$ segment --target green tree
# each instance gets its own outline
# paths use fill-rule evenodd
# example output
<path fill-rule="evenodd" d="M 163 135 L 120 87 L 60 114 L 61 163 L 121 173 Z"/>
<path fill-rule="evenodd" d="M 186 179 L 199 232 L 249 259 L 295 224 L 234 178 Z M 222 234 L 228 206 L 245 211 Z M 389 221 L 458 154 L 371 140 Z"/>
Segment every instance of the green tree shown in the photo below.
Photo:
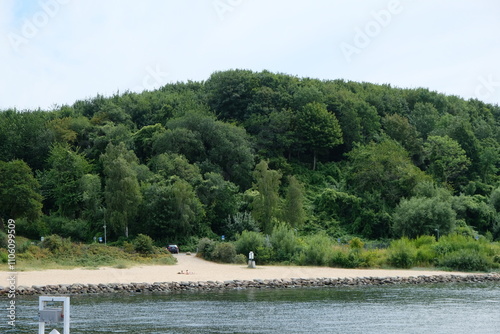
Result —
<path fill-rule="evenodd" d="M 302 227 L 306 218 L 306 214 L 304 208 L 304 192 L 305 192 L 303 184 L 299 182 L 295 176 L 288 176 L 288 186 L 286 192 L 285 202 L 284 203 L 282 216 L 284 221 L 288 223 L 291 227 L 298 228 Z"/>
<path fill-rule="evenodd" d="M 177 240 L 184 239 L 192 235 L 202 236 L 206 236 L 209 232 L 208 224 L 203 220 L 204 216 L 203 206 L 191 185 L 185 181 L 174 177 L 169 182 L 163 181 L 145 185 L 143 187 L 144 200 L 141 206 L 142 218 L 145 227 L 151 234 L 158 238 L 168 238 L 171 240 Z"/>
<path fill-rule="evenodd" d="M 123 234 L 128 237 L 128 227 L 134 220 L 136 216 L 138 208 L 142 200 L 137 174 L 133 166 L 138 164 L 138 160 L 133 151 L 128 151 L 122 142 L 116 146 L 110 143 L 106 149 L 106 153 L 101 156 L 101 160 L 104 168 L 105 182 L 105 193 L 106 215 L 105 217 L 107 224 L 115 235 Z"/>
<path fill-rule="evenodd" d="M 411 124 L 413 124 L 417 130 L 422 136 L 425 139 L 434 129 L 439 119 L 439 113 L 433 104 L 427 103 L 417 102 L 414 106 L 413 110 L 409 118 Z"/>
<path fill-rule="evenodd" d="M 264 233 L 269 234 L 272 232 L 274 220 L 279 217 L 280 207 L 279 188 L 282 175 L 279 171 L 269 169 L 267 161 L 262 160 L 259 164 L 257 164 L 253 173 L 255 182 L 253 187 L 259 194 L 254 198 L 252 215 L 261 225 L 261 229 Z"/>
<path fill-rule="evenodd" d="M 14 219 L 26 217 L 29 221 L 33 221 L 41 216 L 42 203 L 42 197 L 39 191 L 40 186 L 34 177 L 31 169 L 24 161 L 18 160 L 8 162 L 0 161 L 0 230 L 4 230 L 3 219 Z"/>
<path fill-rule="evenodd" d="M 151 157 L 153 149 L 153 144 L 156 138 L 167 131 L 161 124 L 143 126 L 140 130 L 133 134 L 133 138 L 135 146 L 135 151 L 140 160 L 143 162 L 147 161 L 148 158 Z"/>
<path fill-rule="evenodd" d="M 394 221 L 393 230 L 396 237 L 404 237 L 415 238 L 424 235 L 433 235 L 437 229 L 441 235 L 447 234 L 451 232 L 455 226 L 456 218 L 456 214 L 452 207 L 450 200 L 446 200 L 442 198 L 430 197 L 414 197 L 407 199 L 402 199 L 395 211 L 393 217 Z"/>
<path fill-rule="evenodd" d="M 416 129 L 413 125 L 411 125 L 406 117 L 401 116 L 397 114 L 390 115 L 386 115 L 383 119 L 384 130 L 387 135 L 394 140 L 401 144 L 410 154 L 414 162 L 420 165 L 422 157 L 422 139 L 420 138 Z"/>
<path fill-rule="evenodd" d="M 68 144 L 57 144 L 52 147 L 47 163 L 51 168 L 42 175 L 42 188 L 50 204 L 54 205 L 59 215 L 71 218 L 79 218 L 81 213 L 82 197 L 80 186 L 81 178 L 91 170 L 91 166 L 82 154 L 73 151 Z"/>
<path fill-rule="evenodd" d="M 424 152 L 428 167 L 427 170 L 435 176 L 440 181 L 446 183 L 455 181 L 458 176 L 467 170 L 467 167 L 471 164 L 465 152 L 456 141 L 447 136 L 429 136 L 424 146 Z"/>
<path fill-rule="evenodd" d="M 336 146 L 342 143 L 342 131 L 336 117 L 326 109 L 326 105 L 317 102 L 313 102 L 306 105 L 296 113 L 295 126 L 299 142 L 304 145 L 303 149 L 312 150 L 313 154 L 313 170 L 316 169 L 317 156 L 319 152 L 323 152 Z"/>
<path fill-rule="evenodd" d="M 102 190 L 101 179 L 98 175 L 92 174 L 84 174 L 80 180 L 80 188 L 82 199 L 82 217 L 88 221 L 94 231 L 100 231 L 103 224 L 104 218 L 103 194 Z"/>
<path fill-rule="evenodd" d="M 362 193 L 366 192 L 380 194 L 382 201 L 394 208 L 401 198 L 410 196 L 414 187 L 419 183 L 425 181 L 429 181 L 429 177 L 414 165 L 409 157 L 408 153 L 403 147 L 393 140 L 387 139 L 379 143 L 371 143 L 367 145 L 357 147 L 347 154 L 349 158 L 349 169 L 348 182 L 355 192 Z"/>
<path fill-rule="evenodd" d="M 199 166 L 189 163 L 185 156 L 177 154 L 171 154 L 165 153 L 156 156 L 150 160 L 149 165 L 152 171 L 166 179 L 175 176 L 188 182 L 193 186 L 199 185 L 202 181 L 202 177 Z"/>
<path fill-rule="evenodd" d="M 229 231 L 226 231 L 226 223 L 227 217 L 235 215 L 237 211 L 239 203 L 238 188 L 234 183 L 227 181 L 219 174 L 211 172 L 205 174 L 202 182 L 196 189 L 198 197 L 205 207 L 206 216 L 205 219 L 210 224 L 212 231 L 218 235 L 230 235 Z"/>
<path fill-rule="evenodd" d="M 249 176 L 254 165 L 254 159 L 253 148 L 249 137 L 244 128 L 217 120 L 212 116 L 194 112 L 189 112 L 181 117 L 172 120 L 167 123 L 167 127 L 172 130 L 180 128 L 184 128 L 189 130 L 196 134 L 197 138 L 201 139 L 204 149 L 202 155 L 192 156 L 186 156 L 191 163 L 199 162 L 203 173 L 209 172 L 218 171 L 228 180 L 236 184 L 242 188 L 247 189 L 250 185 L 250 180 Z M 175 153 L 184 154 L 182 151 Z"/>

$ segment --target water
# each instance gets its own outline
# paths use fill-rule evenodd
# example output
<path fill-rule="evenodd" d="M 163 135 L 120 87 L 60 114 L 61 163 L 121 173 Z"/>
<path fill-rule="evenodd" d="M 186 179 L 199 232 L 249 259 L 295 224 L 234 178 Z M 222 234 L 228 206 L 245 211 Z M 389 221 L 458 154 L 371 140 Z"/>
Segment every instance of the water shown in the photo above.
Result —
<path fill-rule="evenodd" d="M 373 287 L 334 288 L 313 288 L 246 290 L 198 293 L 192 292 L 144 295 L 72 296 L 71 301 L 71 333 L 195 333 L 199 334 L 216 333 L 409 333 L 500 333 L 500 285 L 496 283 L 483 284 L 460 284 L 408 285 Z M 5 319 L 0 324 L 0 333 L 37 333 L 38 323 L 34 320 L 38 307 L 38 296 L 17 299 L 17 325 L 15 329 L 9 328 Z M 0 299 L 0 303 L 7 305 L 8 299 Z M 47 333 L 55 326 L 45 329 Z M 63 328 L 57 327 L 61 334 Z"/>

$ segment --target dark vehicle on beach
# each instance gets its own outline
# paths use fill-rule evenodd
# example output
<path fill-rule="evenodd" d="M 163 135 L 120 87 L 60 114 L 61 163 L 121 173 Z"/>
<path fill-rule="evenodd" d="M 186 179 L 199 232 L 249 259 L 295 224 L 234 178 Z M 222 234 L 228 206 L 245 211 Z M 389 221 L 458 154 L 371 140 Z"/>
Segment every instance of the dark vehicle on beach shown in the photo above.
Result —
<path fill-rule="evenodd" d="M 168 245 L 167 248 L 168 251 L 173 254 L 178 254 L 179 252 L 179 247 L 176 245 Z"/>

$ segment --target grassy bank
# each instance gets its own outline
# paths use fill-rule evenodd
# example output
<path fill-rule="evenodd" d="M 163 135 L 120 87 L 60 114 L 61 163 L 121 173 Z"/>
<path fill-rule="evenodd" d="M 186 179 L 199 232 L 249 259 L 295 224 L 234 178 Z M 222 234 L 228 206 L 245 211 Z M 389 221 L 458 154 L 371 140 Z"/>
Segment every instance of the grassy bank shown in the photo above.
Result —
<path fill-rule="evenodd" d="M 66 239 L 56 235 L 48 236 L 43 242 L 36 243 L 28 239 L 21 237 L 16 238 L 16 271 L 22 271 L 52 269 L 65 269 L 79 267 L 94 269 L 105 266 L 109 266 L 117 268 L 126 268 L 140 264 L 157 265 L 168 265 L 175 264 L 176 260 L 167 250 L 154 246 L 152 240 L 148 237 L 140 235 L 131 242 L 126 241 L 116 245 L 111 246 L 95 243 L 91 244 L 73 243 L 70 239 Z M 6 248 L 0 248 L 0 260 L 1 258 L 0 270 L 8 270 L 7 260 L 8 256 Z"/>
<path fill-rule="evenodd" d="M 250 251 L 254 252 L 256 260 L 261 264 L 284 264 L 325 266 L 347 268 L 397 268 L 408 269 L 417 267 L 476 272 L 486 272 L 500 269 L 500 243 L 487 241 L 484 237 L 480 238 L 458 234 L 445 235 L 438 240 L 433 236 L 422 236 L 415 239 L 402 238 L 388 242 L 364 242 L 356 237 L 349 240 L 332 239 L 325 234 L 319 234 L 301 237 L 293 230 L 283 227 L 275 229 L 269 237 L 257 232 L 244 232 L 233 242 L 222 242 L 206 239 L 201 239 L 199 245 L 199 252 L 203 258 L 219 262 L 237 263 L 246 261 L 246 256 Z"/>

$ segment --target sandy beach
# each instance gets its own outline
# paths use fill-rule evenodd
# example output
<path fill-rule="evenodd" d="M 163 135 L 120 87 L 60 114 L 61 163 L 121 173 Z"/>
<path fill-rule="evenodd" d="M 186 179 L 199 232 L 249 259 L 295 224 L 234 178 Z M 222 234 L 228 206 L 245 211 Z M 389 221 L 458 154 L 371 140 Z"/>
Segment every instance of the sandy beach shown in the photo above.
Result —
<path fill-rule="evenodd" d="M 310 278 L 384 277 L 400 277 L 446 275 L 467 275 L 467 273 L 455 272 L 412 270 L 353 269 L 347 269 L 323 267 L 277 266 L 258 266 L 254 269 L 249 269 L 246 265 L 236 264 L 219 264 L 203 260 L 192 255 L 176 254 L 177 264 L 171 265 L 140 266 L 123 269 L 104 267 L 97 269 L 85 269 L 81 268 L 64 270 L 58 269 L 50 270 L 17 272 L 17 286 L 23 286 L 65 284 L 134 283 L 174 282 L 189 281 L 214 281 L 237 280 L 271 279 Z M 13 274 L 10 272 L 0 272 L 0 281 L 0 285 L 7 285 L 7 279 Z M 179 274 L 182 270 L 184 274 Z M 189 274 L 185 275 L 186 270 Z"/>

